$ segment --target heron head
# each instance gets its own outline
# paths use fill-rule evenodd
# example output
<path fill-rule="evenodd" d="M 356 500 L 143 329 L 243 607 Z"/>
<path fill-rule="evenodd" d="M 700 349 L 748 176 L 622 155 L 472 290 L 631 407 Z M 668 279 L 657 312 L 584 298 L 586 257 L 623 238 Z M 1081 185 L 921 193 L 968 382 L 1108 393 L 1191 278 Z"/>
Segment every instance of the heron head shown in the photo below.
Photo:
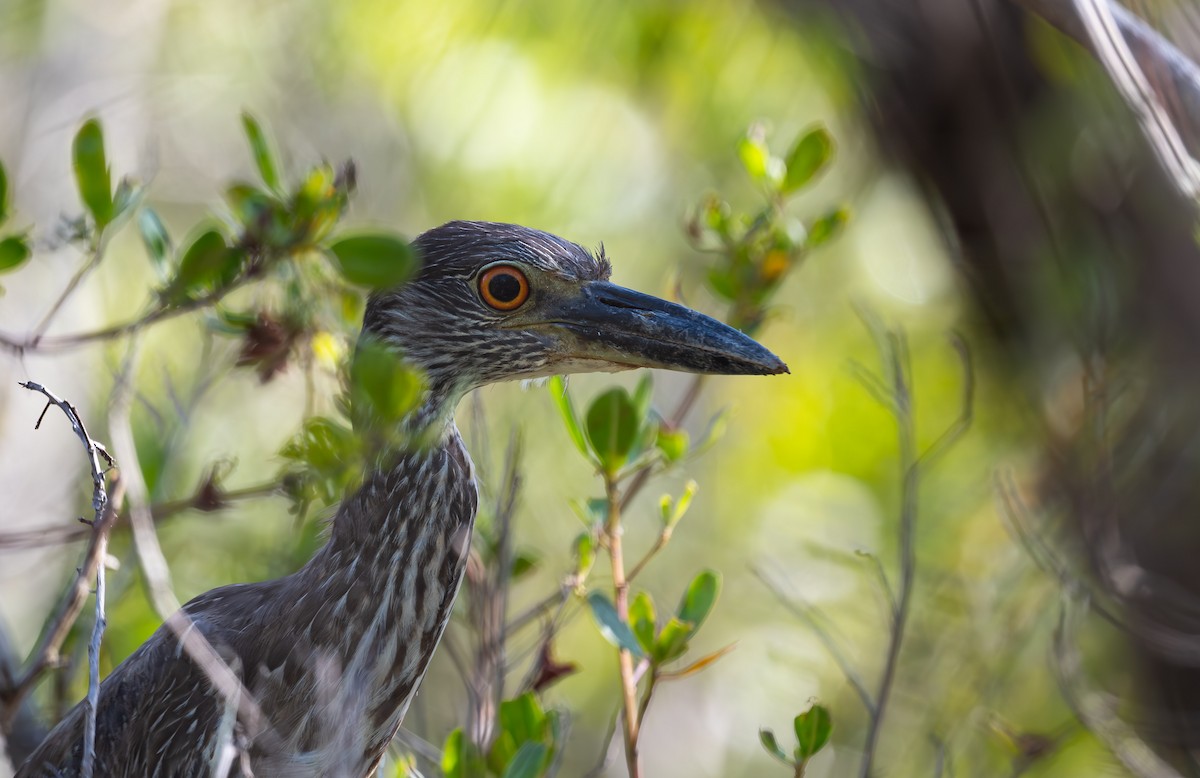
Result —
<path fill-rule="evenodd" d="M 645 367 L 714 374 L 780 374 L 788 369 L 779 358 L 740 331 L 686 307 L 609 283 L 610 265 L 604 257 L 548 233 L 511 224 L 454 221 L 428 231 L 414 240 L 423 264 L 416 278 L 400 288 L 376 293 L 368 302 L 363 330 L 399 348 L 409 359 L 425 371 L 432 385 L 459 392 L 499 381 L 580 372 L 606 372 Z"/>

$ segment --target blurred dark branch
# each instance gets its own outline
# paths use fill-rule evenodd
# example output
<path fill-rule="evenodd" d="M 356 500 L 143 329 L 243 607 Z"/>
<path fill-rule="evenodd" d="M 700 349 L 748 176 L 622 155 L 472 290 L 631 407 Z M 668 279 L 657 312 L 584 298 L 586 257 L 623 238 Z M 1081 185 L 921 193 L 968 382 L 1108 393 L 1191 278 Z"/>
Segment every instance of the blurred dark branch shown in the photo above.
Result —
<path fill-rule="evenodd" d="M 4 733 L 5 747 L 10 761 L 14 768 L 22 763 L 43 740 L 48 730 L 39 719 L 31 698 L 27 695 L 17 708 L 10 724 Z M 20 659 L 6 629 L 0 624 L 0 685 L 7 687 L 20 669 Z"/>
<path fill-rule="evenodd" d="M 484 752 L 491 739 L 493 726 L 500 704 L 504 697 L 505 649 L 507 634 L 506 614 L 513 567 L 512 523 L 521 481 L 520 476 L 521 443 L 514 433 L 507 448 L 504 463 L 505 468 L 500 484 L 493 513 L 494 555 L 490 569 L 469 565 L 467 579 L 470 595 L 470 609 L 476 633 L 475 660 L 468 683 L 468 714 L 465 735 Z"/>
<path fill-rule="evenodd" d="M 105 472 L 114 461 L 102 445 L 92 438 L 74 406 L 39 384 L 32 382 L 22 382 L 21 387 L 43 394 L 48 400 L 35 426 L 37 430 L 50 406 L 57 406 L 68 418 L 73 431 L 83 444 L 87 455 L 93 483 L 91 537 L 83 563 L 46 629 L 41 642 L 24 672 L 17 679 L 5 678 L 0 694 L 0 731 L 8 732 L 25 697 L 44 672 L 57 664 L 61 645 L 81 612 L 90 590 L 90 582 L 95 575 L 97 582 L 97 617 L 89 652 L 96 650 L 104 627 L 103 592 L 103 568 L 106 556 L 108 534 L 124 496 L 124 482 L 117 479 L 110 495 L 106 486 Z M 90 778 L 95 738 L 95 699 L 89 695 L 81 773 Z M 98 666 L 94 666 L 95 672 L 94 683 L 99 685 Z"/>
<path fill-rule="evenodd" d="M 151 516 L 156 523 L 184 512 L 194 510 L 207 513 L 229 509 L 233 503 L 270 496 L 278 493 L 281 487 L 280 481 L 274 480 L 232 490 L 221 489 L 210 477 L 206 477 L 191 496 L 155 504 L 150 507 Z M 91 529 L 86 526 L 74 526 L 64 527 L 54 526 L 50 527 L 4 533 L 0 533 L 0 551 L 7 549 L 23 549 L 62 544 L 83 540 L 91 534 Z M 128 521 L 128 510 L 120 513 L 114 524 L 113 530 L 119 529 L 123 521 Z"/>
<path fill-rule="evenodd" d="M 1064 591 L 1058 622 L 1054 635 L 1053 666 L 1063 696 L 1080 722 L 1102 742 L 1106 745 L 1128 770 L 1141 778 L 1182 778 L 1181 774 L 1165 761 L 1122 720 L 1116 711 L 1116 702 L 1106 701 L 1101 693 L 1087 688 L 1087 682 L 1083 675 L 1081 658 L 1077 649 L 1077 635 L 1082 618 L 1087 609 L 1087 602 Z"/>
<path fill-rule="evenodd" d="M 1148 99 L 1165 111 L 1171 124 L 1187 135 L 1192 148 L 1200 148 L 1200 141 L 1195 130 L 1200 127 L 1200 68 L 1166 39 L 1122 5 L 1104 0 L 1079 0 L 1079 5 L 1073 0 L 1011 0 L 1033 14 L 1043 19 L 1092 52 L 1118 82 L 1123 76 L 1112 69 L 1137 71 L 1135 77 L 1148 88 L 1137 99 L 1121 89 L 1136 112 L 1140 112 L 1137 103 Z M 1103 22 L 1106 16 L 1112 23 L 1105 35 L 1097 35 L 1098 28 L 1086 21 L 1088 14 L 1096 14 Z M 1133 61 L 1114 62 L 1114 49 L 1126 49 Z"/>

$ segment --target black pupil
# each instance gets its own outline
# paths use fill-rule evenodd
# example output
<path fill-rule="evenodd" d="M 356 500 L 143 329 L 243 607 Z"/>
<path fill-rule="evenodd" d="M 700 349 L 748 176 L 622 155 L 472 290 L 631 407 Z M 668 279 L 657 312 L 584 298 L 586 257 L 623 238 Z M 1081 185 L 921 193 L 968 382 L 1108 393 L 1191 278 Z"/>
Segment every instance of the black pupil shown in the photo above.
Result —
<path fill-rule="evenodd" d="M 488 290 L 491 297 L 498 302 L 507 303 L 514 301 L 521 294 L 521 283 L 512 273 L 498 273 L 488 280 Z"/>

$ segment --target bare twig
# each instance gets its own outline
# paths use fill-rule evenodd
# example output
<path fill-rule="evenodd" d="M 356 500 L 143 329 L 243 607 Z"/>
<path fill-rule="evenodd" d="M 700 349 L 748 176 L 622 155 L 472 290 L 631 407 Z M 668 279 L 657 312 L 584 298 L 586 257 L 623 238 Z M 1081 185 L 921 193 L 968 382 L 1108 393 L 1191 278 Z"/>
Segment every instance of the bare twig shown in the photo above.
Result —
<path fill-rule="evenodd" d="M 242 723 L 247 739 L 263 738 L 270 746 L 277 737 L 253 695 L 246 689 L 238 675 L 221 657 L 186 612 L 182 610 L 170 584 L 169 569 L 158 541 L 134 442 L 130 414 L 133 396 L 132 375 L 139 350 L 136 337 L 131 343 L 117 384 L 114 388 L 110 412 L 110 434 L 114 447 L 125 463 L 122 480 L 127 482 L 130 505 L 130 516 L 135 551 L 148 585 L 151 603 L 178 640 L 183 649 L 198 666 L 219 694 L 231 705 L 236 705 L 238 720 Z"/>
<path fill-rule="evenodd" d="M 47 407 L 56 406 L 66 415 L 74 432 L 84 445 L 87 454 L 93 485 L 92 505 L 94 514 L 91 524 L 91 539 L 85 553 L 83 562 L 45 630 L 41 641 L 23 673 L 6 689 L 0 690 L 3 707 L 0 711 L 0 730 L 8 730 L 23 700 L 44 672 L 58 663 L 60 649 L 81 611 L 91 588 L 90 582 L 102 566 L 106 555 L 108 533 L 117 514 L 123 494 L 121 482 L 114 485 L 113 494 L 109 495 L 105 482 L 106 467 L 114 462 L 103 446 L 92 438 L 74 406 L 36 382 L 22 382 L 20 386 L 45 396 L 48 402 Z M 39 426 L 45 413 L 44 409 L 34 429 Z"/>
<path fill-rule="evenodd" d="M 158 304 L 147 313 L 137 318 L 95 330 L 56 336 L 42 336 L 35 334 L 23 337 L 0 332 L 0 347 L 14 353 L 61 351 L 93 343 L 118 339 L 135 333 L 147 326 L 207 307 L 215 303 L 251 279 L 246 273 L 232 283 L 201 296 L 178 304 Z"/>
<path fill-rule="evenodd" d="M 34 343 L 41 338 L 63 306 L 80 284 L 102 261 L 106 243 L 102 231 L 98 230 L 93 234 L 88 247 L 87 258 L 75 273 L 43 318 L 34 329 L 31 339 Z"/>
<path fill-rule="evenodd" d="M 227 509 L 232 503 L 274 495 L 279 492 L 280 482 L 274 480 L 237 489 L 221 490 L 215 493 L 207 489 L 208 481 L 202 482 L 199 488 L 190 496 L 155 504 L 149 509 L 155 523 L 187 511 L 215 512 Z M 69 543 L 83 540 L 90 536 L 92 530 L 86 525 L 55 526 L 4 533 L 0 533 L 0 551 L 11 549 L 25 549 Z M 119 514 L 113 526 L 115 531 L 129 515 L 127 511 Z"/>
<path fill-rule="evenodd" d="M 886 379 L 887 395 L 883 403 L 891 412 L 897 424 L 901 481 L 901 501 L 899 521 L 899 584 L 893 596 L 891 586 L 885 587 L 891 601 L 893 614 L 885 660 L 878 690 L 874 696 L 875 706 L 869 720 L 860 772 L 861 778 L 869 778 L 896 675 L 911 603 L 917 568 L 915 535 L 918 510 L 920 480 L 924 467 L 930 466 L 956 443 L 970 426 L 973 415 L 974 391 L 974 373 L 969 351 L 964 341 L 956 335 L 950 339 L 961 363 L 963 372 L 962 400 L 958 417 L 923 454 L 917 450 L 912 386 L 913 376 L 907 341 L 903 330 L 888 328 L 869 310 L 859 307 L 858 312 L 875 341 Z M 869 379 L 865 385 L 874 394 L 878 392 L 882 382 Z"/>
<path fill-rule="evenodd" d="M 495 558 L 491 569 L 478 576 L 467 576 L 471 591 L 470 608 L 477 639 L 475 662 L 468 686 L 469 694 L 466 733 L 471 742 L 485 750 L 491 739 L 493 725 L 499 705 L 504 696 L 505 646 L 507 635 L 506 614 L 512 567 L 512 523 L 519 489 L 520 440 L 515 434 L 510 440 L 505 459 L 505 468 L 494 511 Z"/>
<path fill-rule="evenodd" d="M 804 623 L 817 637 L 827 652 L 835 661 L 843 675 L 854 690 L 871 718 L 876 716 L 876 704 L 863 679 L 850 663 L 842 649 L 830 633 L 814 616 L 810 610 L 811 606 L 796 604 L 760 567 L 753 567 L 752 572 L 777 599 L 784 607 Z"/>

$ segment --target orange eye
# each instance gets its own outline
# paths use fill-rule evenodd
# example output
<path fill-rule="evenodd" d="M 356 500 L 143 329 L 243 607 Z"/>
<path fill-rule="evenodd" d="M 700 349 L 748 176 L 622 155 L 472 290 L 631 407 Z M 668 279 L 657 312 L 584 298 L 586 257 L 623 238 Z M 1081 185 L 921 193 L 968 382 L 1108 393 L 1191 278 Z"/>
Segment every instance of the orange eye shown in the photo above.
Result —
<path fill-rule="evenodd" d="M 499 265 L 486 270 L 480 278 L 479 285 L 480 294 L 486 303 L 497 310 L 506 311 L 514 310 L 522 305 L 528 297 L 529 291 L 528 281 L 524 273 L 515 267 L 508 265 Z"/>

